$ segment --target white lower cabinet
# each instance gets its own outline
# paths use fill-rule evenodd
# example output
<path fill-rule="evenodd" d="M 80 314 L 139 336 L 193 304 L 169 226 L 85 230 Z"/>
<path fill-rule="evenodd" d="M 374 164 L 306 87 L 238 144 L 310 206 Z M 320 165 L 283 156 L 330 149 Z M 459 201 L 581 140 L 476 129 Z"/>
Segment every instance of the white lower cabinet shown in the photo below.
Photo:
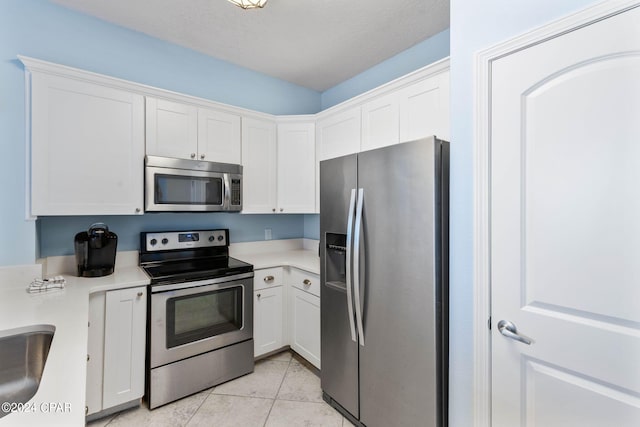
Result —
<path fill-rule="evenodd" d="M 146 296 L 147 290 L 145 286 L 90 294 L 89 306 L 89 325 L 87 366 L 86 413 L 90 415 L 140 399 L 144 393 L 145 367 L 146 313 Z"/>
<path fill-rule="evenodd" d="M 283 286 L 272 287 L 254 291 L 254 358 L 283 347 L 284 343 L 283 336 L 283 313 L 284 307 Z"/>
<path fill-rule="evenodd" d="M 320 298 L 314 295 L 296 288 L 292 288 L 291 304 L 290 308 L 291 312 L 291 323 L 290 327 L 291 335 L 291 341 L 290 345 L 292 349 L 318 368 L 320 368 Z"/>
<path fill-rule="evenodd" d="M 286 345 L 284 332 L 285 296 L 285 288 L 283 278 L 284 272 L 282 267 L 280 267 L 254 270 L 254 314 L 253 318 L 254 356 L 255 357 L 277 350 Z"/>
<path fill-rule="evenodd" d="M 320 279 L 318 275 L 292 267 L 277 267 L 254 270 L 254 356 L 258 357 L 288 346 L 315 366 L 320 369 Z"/>

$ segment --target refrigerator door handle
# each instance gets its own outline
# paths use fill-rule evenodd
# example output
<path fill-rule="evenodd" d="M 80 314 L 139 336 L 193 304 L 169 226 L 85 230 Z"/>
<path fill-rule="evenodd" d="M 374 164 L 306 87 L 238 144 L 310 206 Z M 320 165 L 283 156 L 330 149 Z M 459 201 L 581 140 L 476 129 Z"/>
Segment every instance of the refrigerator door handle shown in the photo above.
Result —
<path fill-rule="evenodd" d="M 354 315 L 351 278 L 351 255 L 354 212 L 356 196 L 356 189 L 351 189 L 347 227 L 346 246 L 346 279 L 347 301 L 349 321 L 352 342 L 357 342 L 355 325 L 354 320 Z"/>
<path fill-rule="evenodd" d="M 362 226 L 363 198 L 364 191 L 361 187 L 358 192 L 356 211 L 353 257 L 354 294 L 355 304 L 356 319 L 360 345 L 364 347 L 364 336 L 362 310 L 360 300 L 360 246 Z"/>

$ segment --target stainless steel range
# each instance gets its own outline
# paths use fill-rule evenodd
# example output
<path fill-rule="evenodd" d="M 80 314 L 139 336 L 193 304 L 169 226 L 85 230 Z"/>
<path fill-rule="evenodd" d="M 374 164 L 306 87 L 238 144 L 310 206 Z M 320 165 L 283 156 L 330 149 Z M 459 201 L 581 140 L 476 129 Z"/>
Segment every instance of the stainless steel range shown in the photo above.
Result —
<path fill-rule="evenodd" d="M 251 372 L 254 368 L 253 353 L 253 266 L 228 256 L 229 232 L 225 229 L 173 232 L 141 232 L 140 265 L 151 278 L 147 343 L 147 400 L 151 409 Z"/>

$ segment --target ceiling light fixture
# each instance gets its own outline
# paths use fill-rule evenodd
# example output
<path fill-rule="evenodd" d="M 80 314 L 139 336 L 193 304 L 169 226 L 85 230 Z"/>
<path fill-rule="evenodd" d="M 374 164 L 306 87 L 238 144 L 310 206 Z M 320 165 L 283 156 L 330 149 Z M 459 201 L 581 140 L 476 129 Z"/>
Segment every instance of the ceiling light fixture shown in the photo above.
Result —
<path fill-rule="evenodd" d="M 227 0 L 230 2 L 243 9 L 247 9 L 262 8 L 266 5 L 267 1 L 268 0 Z"/>

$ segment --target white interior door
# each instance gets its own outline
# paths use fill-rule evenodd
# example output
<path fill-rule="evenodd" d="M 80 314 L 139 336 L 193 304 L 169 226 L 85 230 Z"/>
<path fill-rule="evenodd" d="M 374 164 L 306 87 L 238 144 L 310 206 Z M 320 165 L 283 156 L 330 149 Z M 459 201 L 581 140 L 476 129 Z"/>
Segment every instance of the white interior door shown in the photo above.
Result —
<path fill-rule="evenodd" d="M 591 426 L 640 426 L 640 6 L 494 60 L 491 70 L 491 279 L 492 334 L 492 426 L 586 427 Z M 528 345 L 502 335 L 497 326 L 500 320 L 512 321 L 521 335 L 533 342 Z"/>

